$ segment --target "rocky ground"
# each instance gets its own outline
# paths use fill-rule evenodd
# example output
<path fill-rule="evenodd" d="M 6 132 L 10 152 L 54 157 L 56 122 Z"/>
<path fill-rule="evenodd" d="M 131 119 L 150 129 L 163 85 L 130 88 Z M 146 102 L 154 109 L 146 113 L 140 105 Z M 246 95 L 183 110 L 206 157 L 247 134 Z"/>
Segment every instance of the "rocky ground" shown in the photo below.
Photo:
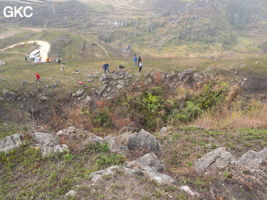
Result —
<path fill-rule="evenodd" d="M 43 85 L 29 92 L 3 90 L 1 98 L 1 111 L 0 170 L 0 199 L 154 199 L 266 199 L 267 174 L 267 140 L 266 124 L 262 123 L 259 127 L 236 129 L 207 129 L 203 127 L 193 125 L 195 119 L 201 118 L 197 106 L 210 105 L 219 97 L 218 105 L 209 111 L 215 115 L 224 112 L 238 101 L 242 100 L 244 108 L 250 100 L 249 95 L 255 95 L 257 101 L 263 104 L 266 100 L 264 89 L 260 90 L 246 90 L 250 83 L 245 74 L 233 71 L 234 77 L 217 72 L 196 72 L 188 70 L 182 73 L 166 73 L 159 71 L 153 71 L 143 76 L 120 71 L 105 75 L 91 74 L 88 78 L 88 82 L 97 82 L 98 87 L 90 88 L 81 85 L 76 91 L 62 93 L 60 84 Z M 130 105 L 126 111 L 129 115 L 125 117 L 124 105 L 135 104 L 140 100 L 150 108 L 147 111 L 152 121 L 141 121 L 137 123 L 134 119 L 142 107 L 136 107 L 133 113 Z M 181 105 L 177 116 L 179 120 L 173 122 L 174 118 L 163 127 L 165 121 L 157 122 L 165 116 L 172 117 L 168 111 L 175 102 Z M 203 92 L 208 83 L 215 80 L 221 80 L 210 92 L 216 96 L 205 96 Z M 150 130 L 155 120 L 156 128 L 149 132 L 143 129 L 142 123 Z M 163 98 L 164 109 L 156 103 L 159 98 Z M 11 130 L 12 121 L 22 125 Z M 194 100 L 195 96 L 199 99 L 205 99 L 204 104 Z M 108 114 L 103 114 L 102 109 L 110 108 Z M 180 121 L 192 116 L 193 121 Z M 122 118 L 112 121 L 115 114 Z M 189 105 L 188 101 L 195 103 L 192 109 Z M 129 98 L 129 102 L 123 95 L 125 91 Z M 156 112 L 161 118 L 153 118 Z M 122 126 L 113 122 L 122 121 Z M 225 91 L 225 99 L 220 98 Z M 159 89 L 163 84 L 165 91 Z M 221 89 L 225 87 L 227 81 L 227 90 Z M 16 109 L 17 115 L 12 114 Z M 155 107 L 160 110 L 154 112 Z M 161 112 L 168 113 L 163 116 Z M 137 115 L 137 119 L 143 116 Z"/>

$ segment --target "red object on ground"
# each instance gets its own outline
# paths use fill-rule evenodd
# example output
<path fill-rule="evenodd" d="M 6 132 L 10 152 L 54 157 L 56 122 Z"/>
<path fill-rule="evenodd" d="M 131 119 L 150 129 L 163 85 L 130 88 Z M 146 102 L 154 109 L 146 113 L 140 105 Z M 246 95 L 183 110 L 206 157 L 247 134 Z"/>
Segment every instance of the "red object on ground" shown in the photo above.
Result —
<path fill-rule="evenodd" d="M 39 80 L 41 79 L 40 74 L 36 72 L 36 79 Z"/>

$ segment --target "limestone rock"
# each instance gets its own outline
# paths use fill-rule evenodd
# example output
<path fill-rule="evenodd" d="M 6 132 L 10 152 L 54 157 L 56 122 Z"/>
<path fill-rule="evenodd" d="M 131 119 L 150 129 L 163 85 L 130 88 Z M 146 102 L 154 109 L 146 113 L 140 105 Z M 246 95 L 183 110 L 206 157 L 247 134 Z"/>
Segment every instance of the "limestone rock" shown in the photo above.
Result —
<path fill-rule="evenodd" d="M 154 153 L 150 153 L 134 161 L 130 162 L 127 163 L 126 166 L 113 166 L 103 170 L 93 173 L 90 175 L 92 179 L 91 180 L 92 184 L 93 184 L 99 180 L 101 180 L 103 176 L 111 175 L 111 176 L 115 174 L 116 172 L 121 171 L 127 174 L 133 175 L 140 174 L 140 173 L 152 180 L 156 181 L 160 184 L 172 184 L 176 181 L 174 179 L 164 173 L 164 169 L 165 167 L 164 165 L 158 158 Z"/>
<path fill-rule="evenodd" d="M 142 150 L 146 152 L 160 153 L 161 149 L 159 142 L 156 139 L 153 135 L 146 131 L 142 129 L 139 133 L 135 133 L 130 135 L 128 145 L 129 150 Z"/>
<path fill-rule="evenodd" d="M 0 152 L 8 153 L 9 152 L 12 150 L 16 149 L 17 148 L 21 145 L 22 145 L 22 139 L 20 134 L 13 134 L 15 135 L 5 137 L 4 139 L 0 140 Z"/>
<path fill-rule="evenodd" d="M 100 137 L 96 136 L 93 134 L 87 131 L 80 129 L 77 128 L 73 126 L 72 126 L 65 129 L 59 131 L 55 134 L 57 135 L 59 139 L 61 144 L 65 144 L 69 146 L 71 148 L 77 150 L 81 150 L 85 147 L 90 143 L 102 143 L 103 141 L 104 140 Z"/>
<path fill-rule="evenodd" d="M 83 104 L 87 105 L 91 105 L 92 101 L 93 103 L 93 98 L 89 96 L 86 96 L 82 101 Z"/>
<path fill-rule="evenodd" d="M 9 91 L 6 89 L 4 89 L 2 93 L 3 93 L 3 95 L 4 99 L 9 100 L 15 101 L 18 97 L 17 94 L 16 94 L 13 92 Z"/>
<path fill-rule="evenodd" d="M 195 168 L 196 172 L 201 173 L 203 173 L 208 170 L 218 169 L 222 169 L 226 167 L 229 164 L 234 161 L 234 159 L 231 153 L 225 150 L 225 148 L 217 148 L 217 149 L 205 155 L 196 161 L 195 166 Z"/>
<path fill-rule="evenodd" d="M 47 101 L 48 99 L 44 94 L 40 94 L 42 95 L 39 95 L 39 99 L 42 101 Z"/>
<path fill-rule="evenodd" d="M 33 140 L 37 143 L 35 145 L 39 148 L 40 148 L 42 155 L 45 156 L 54 153 L 61 153 L 68 149 L 68 146 L 64 144 L 62 146 L 59 142 L 58 138 L 54 135 L 47 133 L 33 133 L 32 138 L 33 136 Z"/>
<path fill-rule="evenodd" d="M 148 132 L 144 131 L 146 130 L 142 130 L 138 133 L 134 133 L 132 134 L 127 133 L 119 136 L 112 137 L 110 136 L 103 139 L 107 142 L 108 142 L 109 146 L 111 152 L 115 152 L 120 153 L 126 156 L 130 156 L 130 151 L 138 151 L 146 153 L 152 153 L 150 152 L 156 153 L 156 154 L 161 152 L 161 148 L 159 143 L 153 135 Z"/>
<path fill-rule="evenodd" d="M 267 163 L 267 148 L 264 148 L 262 151 L 258 152 L 253 151 L 249 151 L 243 155 L 242 154 L 241 158 L 235 163 L 253 172 L 259 170 L 262 164 Z"/>
<path fill-rule="evenodd" d="M 109 148 L 110 151 L 115 153 L 119 153 L 127 157 L 129 157 L 131 154 L 129 148 L 125 145 L 117 140 L 112 138 L 113 137 L 106 137 L 105 140 L 108 144 Z M 126 140 L 128 139 L 126 138 L 125 138 Z"/>
<path fill-rule="evenodd" d="M 83 96 L 84 92 L 85 92 L 84 89 L 80 88 L 80 89 L 76 91 L 76 92 L 72 94 L 72 97 L 78 97 L 76 98 Z"/>
<path fill-rule="evenodd" d="M 164 164 L 158 158 L 154 153 L 150 153 L 134 161 L 130 162 L 127 163 L 127 168 L 133 169 L 140 170 L 147 176 L 152 180 L 153 180 L 161 184 L 171 184 L 175 182 L 175 180 L 169 176 L 165 174 L 164 175 L 165 168 Z"/>
<path fill-rule="evenodd" d="M 117 172 L 115 171 L 122 170 L 123 170 L 123 167 L 117 166 L 114 166 L 110 167 L 106 169 L 92 173 L 91 175 L 90 173 L 91 181 L 94 183 L 101 179 L 104 176 L 109 175 L 113 175 Z"/>
<path fill-rule="evenodd" d="M 74 190 L 71 190 L 64 196 L 69 197 L 75 197 L 77 194 L 78 193 Z"/>
<path fill-rule="evenodd" d="M 193 192 L 190 188 L 189 186 L 181 186 L 180 189 L 185 192 L 192 196 L 198 196 L 200 195 L 196 192 Z"/>
<path fill-rule="evenodd" d="M 161 135 L 165 135 L 168 131 L 168 128 L 167 127 L 162 127 L 164 128 L 161 128 L 160 133 Z"/>

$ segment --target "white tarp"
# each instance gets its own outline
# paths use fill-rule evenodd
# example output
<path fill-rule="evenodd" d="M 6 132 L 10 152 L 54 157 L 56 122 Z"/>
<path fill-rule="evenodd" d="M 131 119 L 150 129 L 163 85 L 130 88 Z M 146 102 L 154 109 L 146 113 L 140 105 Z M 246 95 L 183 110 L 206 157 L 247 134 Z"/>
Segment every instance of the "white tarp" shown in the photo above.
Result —
<path fill-rule="evenodd" d="M 30 53 L 29 57 L 31 60 L 35 60 L 37 58 L 35 57 L 40 57 L 40 50 L 34 50 L 34 51 Z"/>

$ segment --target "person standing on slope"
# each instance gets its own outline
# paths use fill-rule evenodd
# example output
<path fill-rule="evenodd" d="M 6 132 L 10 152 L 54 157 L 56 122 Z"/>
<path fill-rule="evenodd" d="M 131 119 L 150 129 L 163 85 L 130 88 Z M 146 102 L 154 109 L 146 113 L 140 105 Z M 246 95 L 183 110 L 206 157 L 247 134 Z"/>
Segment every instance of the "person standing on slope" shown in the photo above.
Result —
<path fill-rule="evenodd" d="M 36 82 L 41 82 L 41 78 L 39 73 L 37 71 L 36 73 Z"/>
<path fill-rule="evenodd" d="M 140 74 L 142 71 L 143 64 L 142 59 L 141 59 L 138 65 L 139 69 Z"/>
<path fill-rule="evenodd" d="M 110 74 L 109 67 L 109 63 L 108 65 L 106 61 L 106 64 L 103 65 L 103 68 L 105 75 L 108 71 Z"/>
<path fill-rule="evenodd" d="M 65 63 L 62 63 L 61 66 L 61 71 L 64 75 L 65 73 L 65 66 L 66 68 Z"/>
<path fill-rule="evenodd" d="M 142 62 L 142 59 L 140 55 L 138 58 L 138 65 L 139 67 L 139 63 Z"/>
<path fill-rule="evenodd" d="M 137 66 L 138 65 L 137 61 L 138 61 L 137 55 L 135 53 L 134 58 L 134 65 Z"/>

